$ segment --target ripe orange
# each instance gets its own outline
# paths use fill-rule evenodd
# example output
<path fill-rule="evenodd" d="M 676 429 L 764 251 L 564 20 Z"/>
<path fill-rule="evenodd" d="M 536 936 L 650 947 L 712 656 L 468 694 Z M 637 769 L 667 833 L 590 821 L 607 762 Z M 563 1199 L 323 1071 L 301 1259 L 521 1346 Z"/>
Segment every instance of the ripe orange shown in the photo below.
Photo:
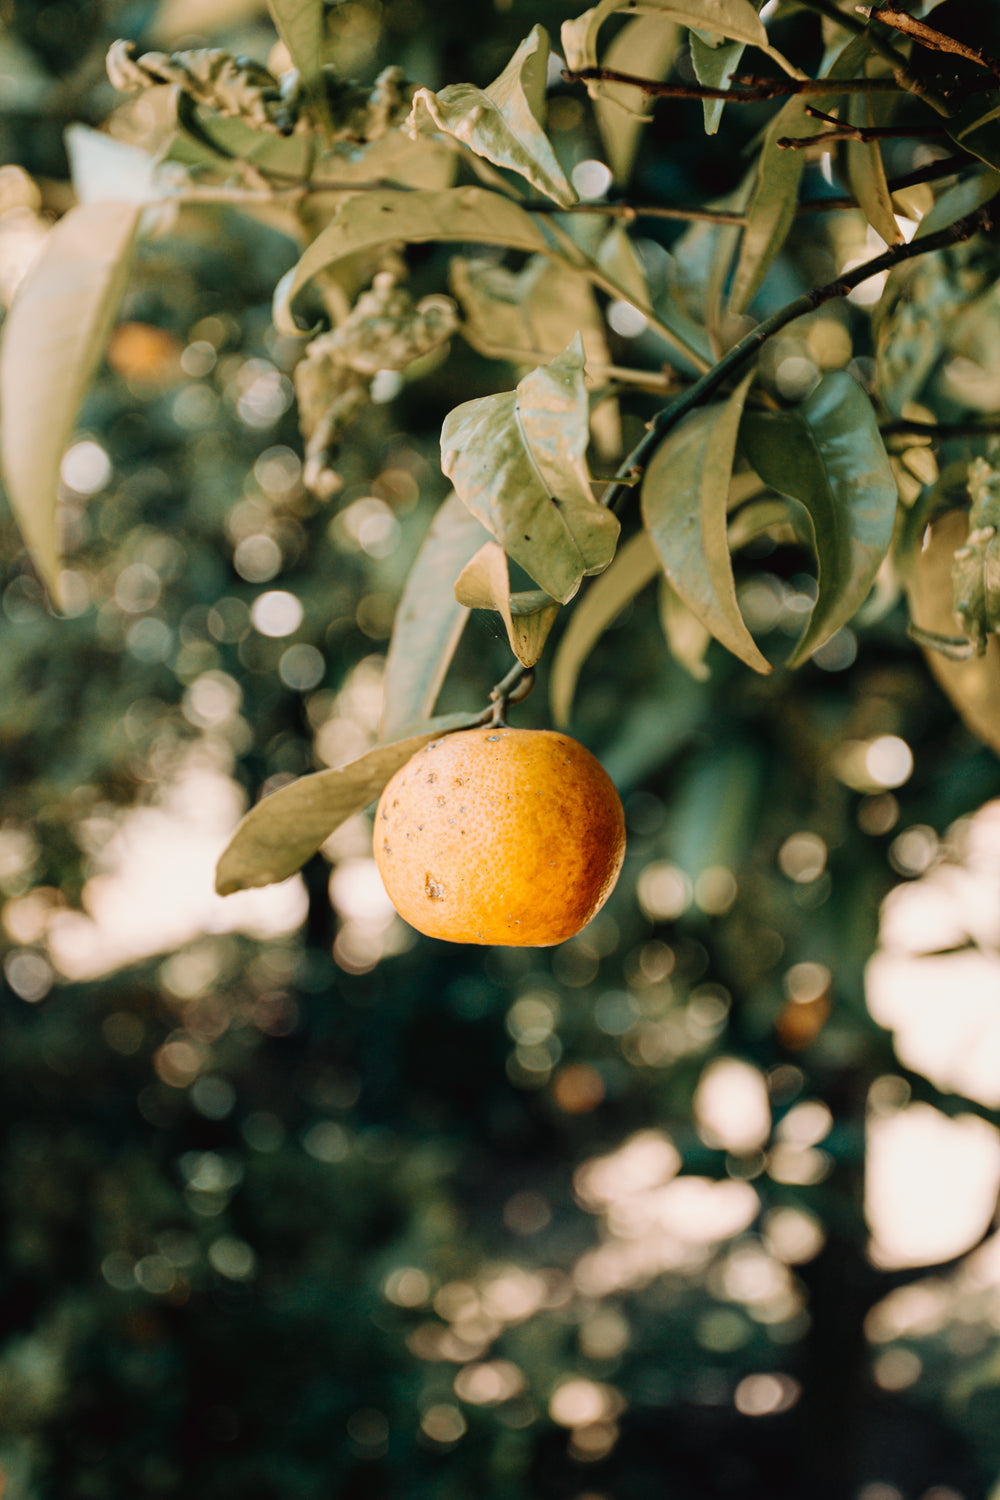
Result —
<path fill-rule="evenodd" d="M 455 942 L 520 946 L 557 944 L 574 935 L 596 914 L 611 892 L 622 865 L 625 844 L 624 815 L 615 785 L 595 757 L 576 741 L 560 733 L 488 726 L 447 735 L 423 748 L 391 779 L 380 799 L 375 820 L 374 855 L 390 897 L 399 913 L 422 933 Z"/>

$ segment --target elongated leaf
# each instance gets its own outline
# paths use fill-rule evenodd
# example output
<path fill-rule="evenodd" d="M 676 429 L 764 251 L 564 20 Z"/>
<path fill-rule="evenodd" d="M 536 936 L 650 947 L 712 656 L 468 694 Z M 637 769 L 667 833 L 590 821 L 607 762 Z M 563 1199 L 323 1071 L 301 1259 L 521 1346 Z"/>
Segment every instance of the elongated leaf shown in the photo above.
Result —
<path fill-rule="evenodd" d="M 713 637 L 701 620 L 691 611 L 665 578 L 660 576 L 658 601 L 660 621 L 671 655 L 699 682 L 707 681 L 711 673 L 704 658 Z"/>
<path fill-rule="evenodd" d="M 630 178 L 644 129 L 655 103 L 653 97 L 629 85 L 605 83 L 600 85 L 594 97 L 594 111 L 608 163 L 617 182 L 624 185 Z M 676 24 L 658 14 L 639 15 L 621 27 L 608 48 L 603 60 L 609 69 L 657 80 L 667 77 L 680 49 L 683 34 Z"/>
<path fill-rule="evenodd" d="M 215 888 L 220 895 L 279 882 L 299 870 L 341 824 L 376 799 L 393 775 L 421 748 L 443 734 L 473 726 L 480 718 L 474 714 L 456 714 L 428 721 L 418 731 L 391 743 L 377 745 L 358 759 L 342 767 L 306 775 L 264 798 L 243 818 L 217 865 Z"/>
<path fill-rule="evenodd" d="M 648 468 L 642 488 L 642 516 L 671 586 L 717 640 L 754 669 L 764 674 L 772 670 L 747 628 L 738 609 L 727 535 L 727 503 L 737 432 L 752 374 L 748 375 L 728 400 L 693 412 L 658 447 Z"/>
<path fill-rule="evenodd" d="M 312 85 L 319 76 L 323 65 L 324 33 L 324 11 L 323 0 L 268 0 L 268 7 L 277 30 L 289 53 L 293 66 L 297 69 L 304 84 Z"/>
<path fill-rule="evenodd" d="M 1000 91 L 993 91 L 987 94 L 972 95 L 949 123 L 949 134 L 958 146 L 978 157 L 991 167 L 1000 168 Z"/>
<path fill-rule="evenodd" d="M 515 391 L 467 402 L 450 413 L 442 428 L 442 466 L 463 501 L 514 560 L 553 598 L 564 603 L 573 596 L 583 575 L 601 571 L 613 557 L 619 528 L 618 520 L 593 499 L 585 459 L 588 436 L 588 416 L 582 343 L 578 335 L 560 357 L 524 376 Z"/>
<path fill-rule="evenodd" d="M 943 228 L 977 209 L 997 195 L 1000 190 L 1000 173 L 989 168 L 971 174 L 942 193 L 930 211 L 921 221 L 914 237 L 919 238 Z"/>
<path fill-rule="evenodd" d="M 782 137 L 802 138 L 814 135 L 826 127 L 822 122 L 806 114 L 807 102 L 794 96 L 776 114 L 768 127 L 758 163 L 756 183 L 747 208 L 747 222 L 743 232 L 730 300 L 733 311 L 743 312 L 758 290 L 773 260 L 782 247 L 794 220 L 799 187 L 805 164 L 804 151 L 779 147 L 778 142 Z M 829 108 L 830 99 L 809 97 L 808 104 L 824 111 Z"/>
<path fill-rule="evenodd" d="M 789 659 L 789 665 L 799 665 L 852 618 L 866 598 L 891 541 L 896 511 L 896 487 L 871 404 L 862 387 L 843 371 L 827 376 L 805 402 L 792 413 L 747 415 L 741 430 L 741 443 L 751 463 L 770 486 L 804 505 L 812 523 L 819 569 L 817 600 L 804 634 Z"/>
<path fill-rule="evenodd" d="M 544 591 L 511 594 L 507 558 L 502 548 L 494 542 L 486 542 L 470 561 L 456 582 L 454 592 L 457 602 L 469 608 L 483 608 L 496 611 L 501 615 L 513 653 L 524 667 L 533 667 L 540 658 L 559 607 Z"/>
<path fill-rule="evenodd" d="M 953 637 L 961 633 L 953 609 L 952 565 L 954 552 L 965 544 L 968 533 L 968 511 L 952 510 L 935 520 L 927 529 L 923 546 L 914 547 L 903 561 L 901 571 L 913 624 L 936 635 Z M 988 635 L 985 654 L 965 660 L 953 660 L 933 648 L 925 649 L 925 657 L 932 673 L 970 730 L 1000 755 L 1000 643 L 996 635 Z"/>
<path fill-rule="evenodd" d="M 599 0 L 598 5 L 562 25 L 561 42 L 568 69 L 576 70 L 594 66 L 597 58 L 596 45 L 598 32 L 605 19 L 619 11 L 651 13 L 697 31 L 708 31 L 746 44 L 762 46 L 767 44 L 767 33 L 750 0 L 638 0 Z M 604 85 L 587 84 L 592 94 Z"/>
<path fill-rule="evenodd" d="M 134 242 L 143 206 L 137 203 L 95 202 L 73 207 L 50 231 L 41 254 L 24 279 L 8 315 L 0 348 L 0 448 L 8 496 L 23 537 L 54 601 L 59 604 L 59 547 L 56 512 L 58 477 L 64 449 L 71 436 L 82 396 L 99 358 L 128 279 Z"/>
<path fill-rule="evenodd" d="M 878 140 L 866 142 L 850 141 L 843 143 L 843 158 L 848 185 L 870 225 L 889 245 L 901 242 L 902 235 L 897 224 L 879 146 Z M 870 59 L 875 56 L 868 32 L 862 32 L 851 39 L 832 63 L 827 76 L 833 79 L 853 78 L 863 74 Z M 850 124 L 862 127 L 874 125 L 871 96 L 856 94 L 846 98 L 846 118 Z"/>
<path fill-rule="evenodd" d="M 468 612 L 454 600 L 453 585 L 466 563 L 487 538 L 487 532 L 453 493 L 439 507 L 407 578 L 396 613 L 386 663 L 384 682 L 384 709 L 379 733 L 387 740 L 432 712 L 445 675 L 465 625 Z"/>
<path fill-rule="evenodd" d="M 276 289 L 273 314 L 276 326 L 284 332 L 299 332 L 292 313 L 293 300 L 314 275 L 349 255 L 390 242 L 460 241 L 503 245 L 528 252 L 546 251 L 548 243 L 537 221 L 510 199 L 479 187 L 462 187 L 440 191 L 411 191 L 375 190 L 354 196 L 343 205 L 330 225 L 322 232 Z"/>
<path fill-rule="evenodd" d="M 738 66 L 744 50 L 744 43 L 730 41 L 712 45 L 693 31 L 690 37 L 691 58 L 697 80 L 703 87 L 718 88 L 726 86 Z M 703 99 L 705 133 L 711 135 L 717 132 L 725 101 L 720 99 Z"/>
<path fill-rule="evenodd" d="M 627 604 L 660 572 L 660 560 L 646 532 L 639 532 L 621 547 L 610 566 L 589 588 L 570 616 L 569 623 L 561 638 L 553 661 L 550 682 L 550 705 L 554 720 L 561 728 L 568 725 L 574 695 L 581 668 L 599 638 Z"/>
<path fill-rule="evenodd" d="M 484 90 L 468 84 L 451 85 L 437 94 L 424 87 L 415 92 L 408 124 L 414 136 L 422 130 L 438 131 L 462 142 L 478 156 L 524 177 L 531 185 L 566 208 L 577 201 L 577 196 L 561 167 L 544 132 L 545 95 L 549 40 L 544 28 L 536 24 L 499 77 Z"/>

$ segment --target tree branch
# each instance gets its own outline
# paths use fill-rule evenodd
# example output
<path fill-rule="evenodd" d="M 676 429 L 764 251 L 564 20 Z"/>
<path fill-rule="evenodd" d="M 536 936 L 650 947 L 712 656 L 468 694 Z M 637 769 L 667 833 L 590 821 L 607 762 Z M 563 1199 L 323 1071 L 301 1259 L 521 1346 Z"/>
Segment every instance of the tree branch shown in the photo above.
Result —
<path fill-rule="evenodd" d="M 867 143 L 883 139 L 923 139 L 946 135 L 947 127 L 919 126 L 904 126 L 858 127 L 838 121 L 835 117 L 818 110 L 807 107 L 806 113 L 815 118 L 833 122 L 834 129 L 809 137 L 779 137 L 776 143 L 779 149 L 806 149 L 813 146 L 845 140 Z"/>
<path fill-rule="evenodd" d="M 719 99 L 734 103 L 754 103 L 781 97 L 801 95 L 828 95 L 832 93 L 897 93 L 908 91 L 893 79 L 869 78 L 847 80 L 811 79 L 762 79 L 742 82 L 727 89 L 695 84 L 667 83 L 605 67 L 591 67 L 578 70 L 563 70 L 562 77 L 567 82 L 604 82 L 624 84 L 636 87 L 649 97 L 687 99 Z"/>
<path fill-rule="evenodd" d="M 602 503 L 614 510 L 623 502 L 631 486 L 622 482 L 642 474 L 660 443 L 682 418 L 709 398 L 752 358 L 767 340 L 789 323 L 830 301 L 843 297 L 864 281 L 905 261 L 966 240 L 992 223 L 992 201 L 935 234 L 899 244 L 821 287 L 799 297 L 762 322 L 740 341 L 704 376 L 693 384 L 680 399 L 665 408 L 649 423 L 643 436 L 620 466 L 618 479 L 602 497 Z"/>
<path fill-rule="evenodd" d="M 868 10 L 869 18 L 911 37 L 926 49 L 958 56 L 986 69 L 1000 79 L 1000 62 L 981 49 L 974 49 L 904 12 L 888 6 Z"/>

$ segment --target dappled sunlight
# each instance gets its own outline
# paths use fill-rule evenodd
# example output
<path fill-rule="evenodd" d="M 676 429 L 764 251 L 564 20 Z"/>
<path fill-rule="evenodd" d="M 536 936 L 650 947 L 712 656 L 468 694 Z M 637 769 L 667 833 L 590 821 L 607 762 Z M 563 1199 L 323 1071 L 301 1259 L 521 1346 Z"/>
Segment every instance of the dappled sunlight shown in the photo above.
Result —
<path fill-rule="evenodd" d="M 186 756 L 174 780 L 164 788 L 156 804 L 127 811 L 96 857 L 97 872 L 84 884 L 82 912 L 56 911 L 47 928 L 48 952 L 57 971 L 67 979 L 81 981 L 105 975 L 125 965 L 179 947 L 206 933 L 241 932 L 263 940 L 294 932 L 305 918 L 307 902 L 304 884 L 298 875 L 281 884 L 221 898 L 214 891 L 214 867 L 243 810 L 242 793 L 209 752 L 197 745 Z"/>
<path fill-rule="evenodd" d="M 971 1248 L 991 1224 L 1000 1187 L 1000 1130 L 968 1113 L 953 1119 L 925 1104 L 916 1104 L 897 1112 L 869 1118 L 865 1210 L 872 1236 L 869 1252 L 874 1263 L 883 1268 L 930 1264 L 952 1258 Z"/>

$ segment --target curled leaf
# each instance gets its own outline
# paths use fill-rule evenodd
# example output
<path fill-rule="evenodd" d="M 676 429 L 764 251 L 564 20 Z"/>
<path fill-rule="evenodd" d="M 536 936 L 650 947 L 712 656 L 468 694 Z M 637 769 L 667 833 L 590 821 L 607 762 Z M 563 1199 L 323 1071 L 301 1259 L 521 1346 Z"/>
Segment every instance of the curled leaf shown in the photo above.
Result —
<path fill-rule="evenodd" d="M 800 665 L 852 617 L 868 596 L 891 541 L 896 513 L 896 486 L 871 403 L 861 386 L 843 371 L 827 376 L 810 396 L 792 413 L 748 415 L 741 430 L 741 442 L 754 468 L 771 487 L 802 504 L 810 517 L 819 567 L 817 600 L 804 634 L 789 659 L 788 665 Z"/>
<path fill-rule="evenodd" d="M 442 466 L 463 501 L 514 560 L 553 598 L 564 604 L 573 595 L 583 575 L 601 571 L 613 557 L 619 529 L 618 520 L 593 499 L 585 459 L 588 436 L 588 415 L 582 343 L 578 334 L 568 348 L 547 366 L 537 368 L 522 379 L 515 391 L 469 401 L 448 414 L 442 429 Z"/>
<path fill-rule="evenodd" d="M 437 93 L 424 87 L 415 91 L 408 126 L 415 137 L 420 131 L 437 131 L 458 140 L 495 165 L 519 173 L 534 187 L 565 208 L 577 202 L 577 196 L 561 167 L 544 132 L 545 95 L 549 42 L 545 29 L 536 24 L 497 79 L 484 90 L 469 84 L 452 85 Z"/>
<path fill-rule="evenodd" d="M 215 887 L 220 895 L 279 882 L 298 871 L 344 821 L 374 802 L 395 772 L 426 744 L 445 733 L 468 728 L 480 721 L 477 714 L 456 714 L 426 722 L 420 731 L 388 744 L 380 744 L 344 767 L 306 775 L 264 798 L 242 820 L 218 862 Z"/>
<path fill-rule="evenodd" d="M 285 333 L 300 333 L 291 308 L 296 296 L 320 272 L 353 254 L 392 242 L 456 241 L 502 245 L 529 252 L 545 251 L 549 245 L 537 221 L 510 199 L 480 187 L 462 187 L 437 191 L 419 189 L 408 192 L 377 190 L 351 196 L 276 288 L 273 309 L 274 324 Z"/>
<path fill-rule="evenodd" d="M 502 548 L 494 542 L 486 542 L 465 567 L 455 584 L 454 592 L 457 602 L 469 608 L 483 608 L 497 611 L 503 620 L 512 651 L 524 667 L 533 667 L 539 659 L 560 606 L 542 591 L 511 594 L 507 558 Z"/>

